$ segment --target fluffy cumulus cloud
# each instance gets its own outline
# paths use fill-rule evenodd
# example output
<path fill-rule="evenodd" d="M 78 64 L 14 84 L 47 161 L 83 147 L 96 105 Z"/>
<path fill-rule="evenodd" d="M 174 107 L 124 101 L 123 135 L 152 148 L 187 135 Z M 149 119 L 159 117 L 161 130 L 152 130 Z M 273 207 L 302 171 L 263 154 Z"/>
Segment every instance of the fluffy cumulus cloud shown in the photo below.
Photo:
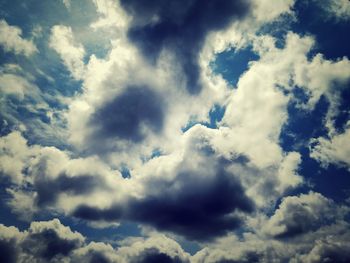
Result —
<path fill-rule="evenodd" d="M 1 252 L 0 259 L 4 262 L 108 262 L 189 262 L 190 255 L 184 251 L 177 242 L 162 235 L 156 235 L 135 240 L 131 245 L 127 242 L 114 249 L 110 244 L 99 242 L 89 242 L 79 232 L 73 231 L 68 227 L 63 225 L 57 218 L 50 221 L 33 221 L 27 230 L 21 231 L 14 227 L 8 227 L 0 224 L 0 246 Z"/>
<path fill-rule="evenodd" d="M 4 52 L 0 53 L 0 117 L 0 193 L 2 197 L 0 208 L 0 249 L 0 262 L 113 262 L 137 263 L 158 262 L 191 263 L 249 262 L 346 262 L 350 260 L 349 206 L 348 185 L 335 189 L 328 183 L 333 180 L 349 181 L 333 174 L 349 172 L 349 96 L 350 64 L 347 54 L 335 59 L 321 53 L 323 43 L 300 25 L 299 16 L 308 4 L 318 8 L 326 6 L 334 16 L 346 18 L 347 3 L 332 1 L 322 4 L 314 2 L 241 0 L 183 1 L 154 1 L 120 0 L 65 1 L 37 5 L 44 11 L 14 22 L 15 26 L 0 19 L 0 44 Z M 4 5 L 3 17 L 18 16 L 11 5 Z M 18 6 L 22 16 L 33 6 L 29 3 Z M 343 26 L 347 19 L 328 19 L 335 26 Z"/>
<path fill-rule="evenodd" d="M 129 180 L 133 185 L 142 187 L 139 197 L 129 197 L 124 205 L 116 204 L 106 209 L 97 208 L 85 205 L 78 207 L 74 214 L 75 216 L 92 220 L 104 220 L 127 219 L 145 223 L 160 229 L 177 233 L 186 236 L 191 239 L 211 239 L 239 226 L 241 220 L 238 212 L 251 213 L 255 204 L 246 196 L 237 176 L 227 167 L 241 160 L 226 160 L 217 156 L 210 145 L 204 146 L 194 142 L 194 147 L 201 147 L 197 150 L 188 149 L 179 156 L 168 156 L 160 157 L 150 162 L 147 166 L 135 171 L 137 175 Z M 187 160 L 192 155 L 192 161 Z M 159 171 L 154 171 L 156 166 Z"/>
<path fill-rule="evenodd" d="M 38 51 L 33 41 L 22 38 L 22 31 L 19 27 L 11 25 L 10 25 L 9 25 L 4 19 L 0 20 L 0 44 L 5 52 L 12 52 L 16 54 L 21 54 L 25 56 L 29 56 L 33 54 Z"/>
<path fill-rule="evenodd" d="M 285 197 L 273 216 L 267 222 L 265 231 L 269 234 L 281 238 L 286 238 L 296 236 L 317 229 L 338 219 L 342 213 L 346 212 L 346 208 L 343 212 L 341 207 L 339 208 L 330 200 L 324 197 L 320 194 L 311 192 L 310 194 L 297 196 L 291 196 Z"/>
<path fill-rule="evenodd" d="M 330 164 L 335 164 L 341 166 L 345 166 L 348 170 L 350 165 L 348 157 L 350 153 L 349 145 L 350 137 L 350 129 L 347 127 L 343 133 L 335 134 L 329 139 L 323 138 L 324 137 L 319 138 L 313 142 L 313 144 L 311 156 L 322 163 L 324 166 L 328 166 Z"/>
<path fill-rule="evenodd" d="M 17 228 L 0 225 L 2 231 L 0 235 L 2 250 L 2 255 L 1 255 L 3 262 L 57 262 L 61 260 L 75 249 L 81 246 L 84 242 L 84 238 L 80 233 L 72 232 L 70 228 L 62 225 L 58 219 L 54 219 L 50 221 L 32 222 L 28 230 L 21 232 Z"/>
<path fill-rule="evenodd" d="M 113 262 L 167 262 L 186 263 L 211 262 L 215 263 L 222 262 L 330 262 L 347 262 L 349 258 L 348 252 L 350 237 L 346 229 L 350 226 L 343 222 L 336 225 L 327 226 L 308 234 L 303 234 L 303 239 L 297 239 L 288 243 L 274 240 L 263 240 L 252 234 L 246 235 L 240 239 L 232 237 L 221 240 L 191 255 L 183 250 L 179 244 L 173 239 L 160 234 L 151 234 L 146 237 L 125 239 L 114 246 L 104 242 L 91 242 L 78 232 L 64 225 L 57 219 L 49 221 L 40 221 L 32 222 L 28 229 L 21 231 L 15 227 L 0 225 L 1 232 L 0 237 L 1 259 L 5 262 Z"/>

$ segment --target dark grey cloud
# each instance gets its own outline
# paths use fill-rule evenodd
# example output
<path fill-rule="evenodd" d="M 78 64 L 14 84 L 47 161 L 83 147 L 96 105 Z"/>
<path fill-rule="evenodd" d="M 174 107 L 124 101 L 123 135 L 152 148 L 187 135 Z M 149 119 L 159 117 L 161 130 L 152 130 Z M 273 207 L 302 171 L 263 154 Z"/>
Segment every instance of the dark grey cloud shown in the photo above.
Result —
<path fill-rule="evenodd" d="M 191 171 L 184 171 L 179 173 L 173 182 L 166 182 L 159 180 L 153 180 L 149 182 L 154 187 L 158 187 L 163 190 L 155 196 L 151 194 L 141 201 L 136 200 L 130 204 L 130 217 L 138 221 L 150 224 L 161 230 L 172 231 L 185 236 L 191 239 L 209 239 L 224 234 L 228 231 L 236 228 L 240 225 L 240 221 L 237 217 L 229 215 L 236 211 L 252 212 L 253 208 L 251 201 L 247 198 L 239 182 L 235 179 L 233 175 L 218 167 L 215 175 L 208 178 L 204 175 Z"/>
<path fill-rule="evenodd" d="M 27 230 L 22 232 L 13 227 L 6 227 L 0 224 L 0 262 L 8 263 L 25 262 L 36 262 L 40 263 L 51 262 L 76 262 L 99 263 L 125 262 L 136 263 L 160 262 L 165 263 L 189 263 L 188 256 L 175 241 L 165 237 L 152 238 L 144 239 L 143 245 L 139 246 L 127 245 L 115 249 L 107 243 L 96 242 L 86 243 L 84 237 L 77 232 L 74 232 L 69 228 L 61 224 L 59 220 L 55 219 L 50 221 L 33 222 Z M 169 246 L 160 243 L 163 241 Z"/>
<path fill-rule="evenodd" d="M 0 224 L 0 262 L 8 263 L 17 262 L 62 262 L 62 259 L 70 256 L 72 251 L 83 246 L 83 238 L 80 234 L 72 232 L 70 229 L 64 226 L 56 219 L 51 221 L 33 222 L 28 229 L 22 232 L 14 227 L 7 227 Z"/>
<path fill-rule="evenodd" d="M 0 262 L 13 263 L 17 262 L 18 252 L 16 248 L 15 240 L 0 240 Z"/>
<path fill-rule="evenodd" d="M 282 202 L 271 218 L 269 222 L 268 230 L 274 237 L 282 239 L 295 237 L 299 235 L 314 231 L 325 225 L 329 225 L 335 222 L 335 220 L 343 217 L 342 207 L 336 206 L 333 201 L 317 193 L 310 192 L 309 194 L 305 195 L 286 197 Z"/>
<path fill-rule="evenodd" d="M 159 230 L 170 231 L 184 236 L 190 239 L 203 240 L 208 240 L 224 234 L 240 226 L 241 222 L 237 216 L 231 214 L 238 211 L 249 213 L 253 211 L 253 203 L 245 194 L 244 190 L 235 176 L 225 170 L 222 163 L 217 165 L 214 174 L 201 174 L 200 172 L 187 170 L 179 172 L 173 180 L 169 181 L 159 178 L 154 178 L 148 181 L 145 186 L 148 190 L 148 195 L 143 199 L 130 198 L 125 204 L 113 206 L 108 209 L 100 209 L 85 205 L 78 207 L 73 214 L 74 216 L 88 220 L 102 220 L 106 221 L 121 220 L 130 220 L 153 226 Z"/>
<path fill-rule="evenodd" d="M 313 263 L 317 263 L 321 262 L 328 263 L 345 263 L 350 262 L 350 243 L 347 241 L 333 242 L 335 241 L 324 241 L 326 240 L 319 242 L 318 243 L 312 250 L 306 258 L 308 258 L 308 262 Z"/>
<path fill-rule="evenodd" d="M 262 254 L 254 251 L 249 251 L 244 253 L 243 253 L 239 259 L 222 259 L 218 261 L 214 262 L 217 263 L 257 263 L 262 262 L 261 260 L 263 256 Z"/>
<path fill-rule="evenodd" d="M 198 82 L 200 73 L 200 69 L 198 63 L 198 56 L 203 46 L 206 37 L 209 32 L 223 29 L 229 25 L 234 19 L 238 19 L 244 16 L 249 10 L 249 6 L 248 1 L 238 0 L 211 0 L 207 1 L 195 0 L 172 0 L 168 1 L 156 0 L 147 1 L 131 0 L 122 0 L 121 4 L 133 17 L 133 23 L 128 32 L 129 37 L 140 49 L 146 58 L 152 63 L 156 61 L 160 53 L 164 49 L 169 50 L 175 54 L 187 78 L 187 88 L 190 93 L 195 94 L 201 90 L 201 86 Z"/>
<path fill-rule="evenodd" d="M 184 261 L 178 256 L 172 257 L 166 253 L 162 252 L 155 248 L 148 248 L 143 251 L 138 255 L 134 258 L 132 260 L 130 263 L 152 263 L 156 262 L 169 263 L 189 263 L 189 261 Z"/>
<path fill-rule="evenodd" d="M 91 254 L 88 262 L 93 263 L 111 263 L 111 261 L 102 253 L 98 251 L 93 251 Z"/>
<path fill-rule="evenodd" d="M 116 205 L 111 207 L 107 209 L 101 209 L 89 206 L 90 205 L 79 205 L 81 206 L 77 207 L 73 213 L 74 216 L 80 218 L 87 220 L 96 221 L 102 220 L 105 221 L 110 221 L 122 219 L 124 216 L 125 211 L 120 205 Z"/>
<path fill-rule="evenodd" d="M 164 106 L 165 106 L 161 97 L 157 92 L 145 86 L 129 86 L 119 95 L 101 107 L 91 116 L 90 123 L 94 130 L 94 132 L 92 140 L 120 139 L 129 140 L 135 142 L 139 142 L 143 140 L 145 136 L 143 129 L 143 125 L 157 134 L 162 131 L 164 119 Z"/>
<path fill-rule="evenodd" d="M 32 233 L 23 241 L 22 246 L 23 251 L 28 254 L 32 255 L 36 258 L 42 258 L 48 261 L 52 260 L 55 257 L 64 256 L 68 256 L 71 251 L 72 251 L 80 246 L 80 240 L 71 240 L 65 239 L 60 237 L 57 232 L 53 229 L 45 229 L 38 233 Z"/>
<path fill-rule="evenodd" d="M 69 176 L 64 173 L 60 174 L 57 178 L 50 178 L 44 175 L 44 172 L 41 176 L 37 176 L 34 182 L 34 188 L 37 193 L 36 200 L 36 204 L 40 207 L 42 206 L 54 204 L 57 199 L 60 193 L 64 193 L 72 195 L 76 195 L 87 194 L 94 190 L 97 186 L 103 184 L 102 180 L 95 175 L 87 175 Z"/>

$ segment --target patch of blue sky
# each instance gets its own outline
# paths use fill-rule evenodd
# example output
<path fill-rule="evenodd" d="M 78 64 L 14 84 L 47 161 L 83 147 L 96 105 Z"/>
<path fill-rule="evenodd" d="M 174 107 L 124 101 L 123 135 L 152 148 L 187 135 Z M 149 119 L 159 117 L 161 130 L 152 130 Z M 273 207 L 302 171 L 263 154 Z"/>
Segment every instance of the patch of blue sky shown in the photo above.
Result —
<path fill-rule="evenodd" d="M 310 189 L 320 193 L 339 202 L 344 202 L 348 197 L 350 190 L 350 182 L 349 171 L 345 168 L 340 167 L 332 164 L 326 167 L 322 167 L 319 162 L 310 157 L 309 143 L 311 138 L 328 137 L 327 129 L 324 124 L 329 104 L 326 98 L 323 95 L 319 101 L 311 112 L 298 107 L 295 101 L 289 104 L 288 109 L 289 118 L 287 123 L 283 127 L 280 138 L 280 144 L 284 151 L 298 151 L 302 157 L 302 161 L 298 173 L 304 177 L 305 181 L 304 185 L 293 192 L 293 194 L 300 193 L 307 193 Z M 305 102 L 306 98 L 301 89 L 296 89 L 296 97 Z M 348 120 L 348 115 L 338 121 L 343 123 Z M 345 107 L 349 107 L 348 103 L 343 103 Z"/>
<path fill-rule="evenodd" d="M 344 132 L 345 130 L 346 125 L 350 119 L 350 81 L 344 85 L 345 86 L 340 88 L 341 92 L 340 93 L 340 103 L 338 109 L 338 114 L 334 119 L 334 126 L 336 130 L 340 133 Z M 339 87 L 335 87 L 336 89 Z"/>
<path fill-rule="evenodd" d="M 121 165 L 120 169 L 119 169 L 121 174 L 123 178 L 130 178 L 131 176 L 131 174 L 129 168 L 125 165 Z"/>
<path fill-rule="evenodd" d="M 292 15 L 288 14 L 284 14 L 278 19 L 264 25 L 260 29 L 257 33 L 257 35 L 270 35 L 274 37 L 275 39 L 275 43 L 276 47 L 282 49 L 285 47 L 285 43 L 286 37 L 287 32 L 291 30 L 291 24 L 293 23 L 294 19 Z"/>
<path fill-rule="evenodd" d="M 314 50 L 323 54 L 325 58 L 334 60 L 345 56 L 350 57 L 350 36 L 349 32 L 350 24 L 350 20 L 340 20 L 333 17 L 332 19 L 321 6 L 323 1 L 318 2 L 316 1 L 297 0 L 294 8 L 297 18 L 291 25 L 291 30 L 302 35 L 314 35 L 317 44 Z"/>
<path fill-rule="evenodd" d="M 348 169 L 344 167 L 337 166 L 333 164 L 329 164 L 326 168 L 319 165 L 321 164 L 309 156 L 309 149 L 305 147 L 301 150 L 302 158 L 302 163 L 299 170 L 299 173 L 304 176 L 305 180 L 313 191 L 318 192 L 338 202 L 345 202 L 349 198 L 350 188 L 350 178 Z"/>
<path fill-rule="evenodd" d="M 154 148 L 150 154 L 147 154 L 141 157 L 142 162 L 145 163 L 152 159 L 162 156 L 164 154 L 160 148 L 155 148 L 155 150 Z M 124 175 L 123 177 L 125 178 Z"/>
<path fill-rule="evenodd" d="M 209 121 L 207 122 L 202 122 L 198 121 L 195 117 L 192 117 L 188 123 L 182 128 L 182 132 L 185 132 L 197 124 L 200 124 L 212 129 L 217 128 L 219 123 L 222 119 L 225 113 L 225 107 L 220 105 L 218 105 L 216 104 L 209 112 Z"/>
<path fill-rule="evenodd" d="M 259 57 L 252 49 L 250 46 L 244 49 L 237 49 L 239 50 L 233 48 L 217 54 L 215 60 L 210 63 L 210 66 L 215 74 L 221 75 L 231 86 L 235 87 L 241 75 L 247 70 L 249 66 L 249 62 L 258 60 Z"/>
<path fill-rule="evenodd" d="M 283 127 L 280 138 L 280 144 L 283 149 L 287 151 L 297 150 L 308 142 L 313 138 L 324 137 L 328 137 L 328 131 L 325 125 L 326 116 L 329 108 L 329 103 L 326 97 L 322 96 L 312 111 L 307 110 L 297 106 L 300 103 L 307 103 L 308 97 L 304 90 L 298 87 L 295 87 L 292 92 L 295 99 L 290 102 L 288 106 L 288 114 L 289 118 L 287 123 Z M 335 128 L 339 133 L 344 132 L 345 128 L 350 116 L 350 106 L 349 102 L 350 98 L 350 82 L 345 84 L 341 84 L 334 82 L 332 88 L 335 92 L 339 92 L 339 106 L 337 110 L 339 113 L 333 119 Z"/>
<path fill-rule="evenodd" d="M 184 250 L 185 251 L 190 254 L 193 255 L 200 250 L 201 250 L 201 247 L 197 242 L 183 239 L 181 240 L 177 240 L 177 241 L 181 246 Z"/>
<path fill-rule="evenodd" d="M 288 119 L 287 123 L 283 126 L 282 131 L 280 137 L 280 145 L 284 151 L 292 151 L 299 150 L 300 147 L 304 147 L 308 143 L 310 139 L 315 138 L 322 136 L 327 136 L 327 130 L 325 126 L 325 119 L 329 105 L 328 101 L 325 97 L 321 97 L 313 110 L 311 111 L 298 107 L 298 101 L 292 101 L 288 106 Z M 297 88 L 295 91 L 296 96 L 302 97 L 302 100 L 305 100 L 305 95 L 302 90 Z"/>

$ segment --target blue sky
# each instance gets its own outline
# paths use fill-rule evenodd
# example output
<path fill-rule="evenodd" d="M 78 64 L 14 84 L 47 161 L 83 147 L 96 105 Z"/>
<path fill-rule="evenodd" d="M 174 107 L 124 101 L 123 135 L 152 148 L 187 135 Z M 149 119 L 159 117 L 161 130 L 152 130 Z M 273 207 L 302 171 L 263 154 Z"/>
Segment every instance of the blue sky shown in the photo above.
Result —
<path fill-rule="evenodd" d="M 0 1 L 0 262 L 189 262 L 193 263 L 246 262 L 350 262 L 350 248 L 350 66 L 349 55 L 350 2 L 346 0 L 278 0 L 274 1 L 244 0 L 176 1 L 100 0 Z"/>

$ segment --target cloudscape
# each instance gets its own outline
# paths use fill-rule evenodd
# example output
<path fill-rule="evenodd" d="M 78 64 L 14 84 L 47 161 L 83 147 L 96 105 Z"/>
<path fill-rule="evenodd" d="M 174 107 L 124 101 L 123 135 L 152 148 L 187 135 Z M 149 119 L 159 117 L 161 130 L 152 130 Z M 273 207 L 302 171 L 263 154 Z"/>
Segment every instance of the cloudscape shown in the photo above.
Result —
<path fill-rule="evenodd" d="M 350 262 L 350 1 L 343 0 L 88 0 L 12 1 L 0 0 L 0 263 L 85 262 L 92 263 L 214 263 L 289 262 L 293 263 Z"/>

